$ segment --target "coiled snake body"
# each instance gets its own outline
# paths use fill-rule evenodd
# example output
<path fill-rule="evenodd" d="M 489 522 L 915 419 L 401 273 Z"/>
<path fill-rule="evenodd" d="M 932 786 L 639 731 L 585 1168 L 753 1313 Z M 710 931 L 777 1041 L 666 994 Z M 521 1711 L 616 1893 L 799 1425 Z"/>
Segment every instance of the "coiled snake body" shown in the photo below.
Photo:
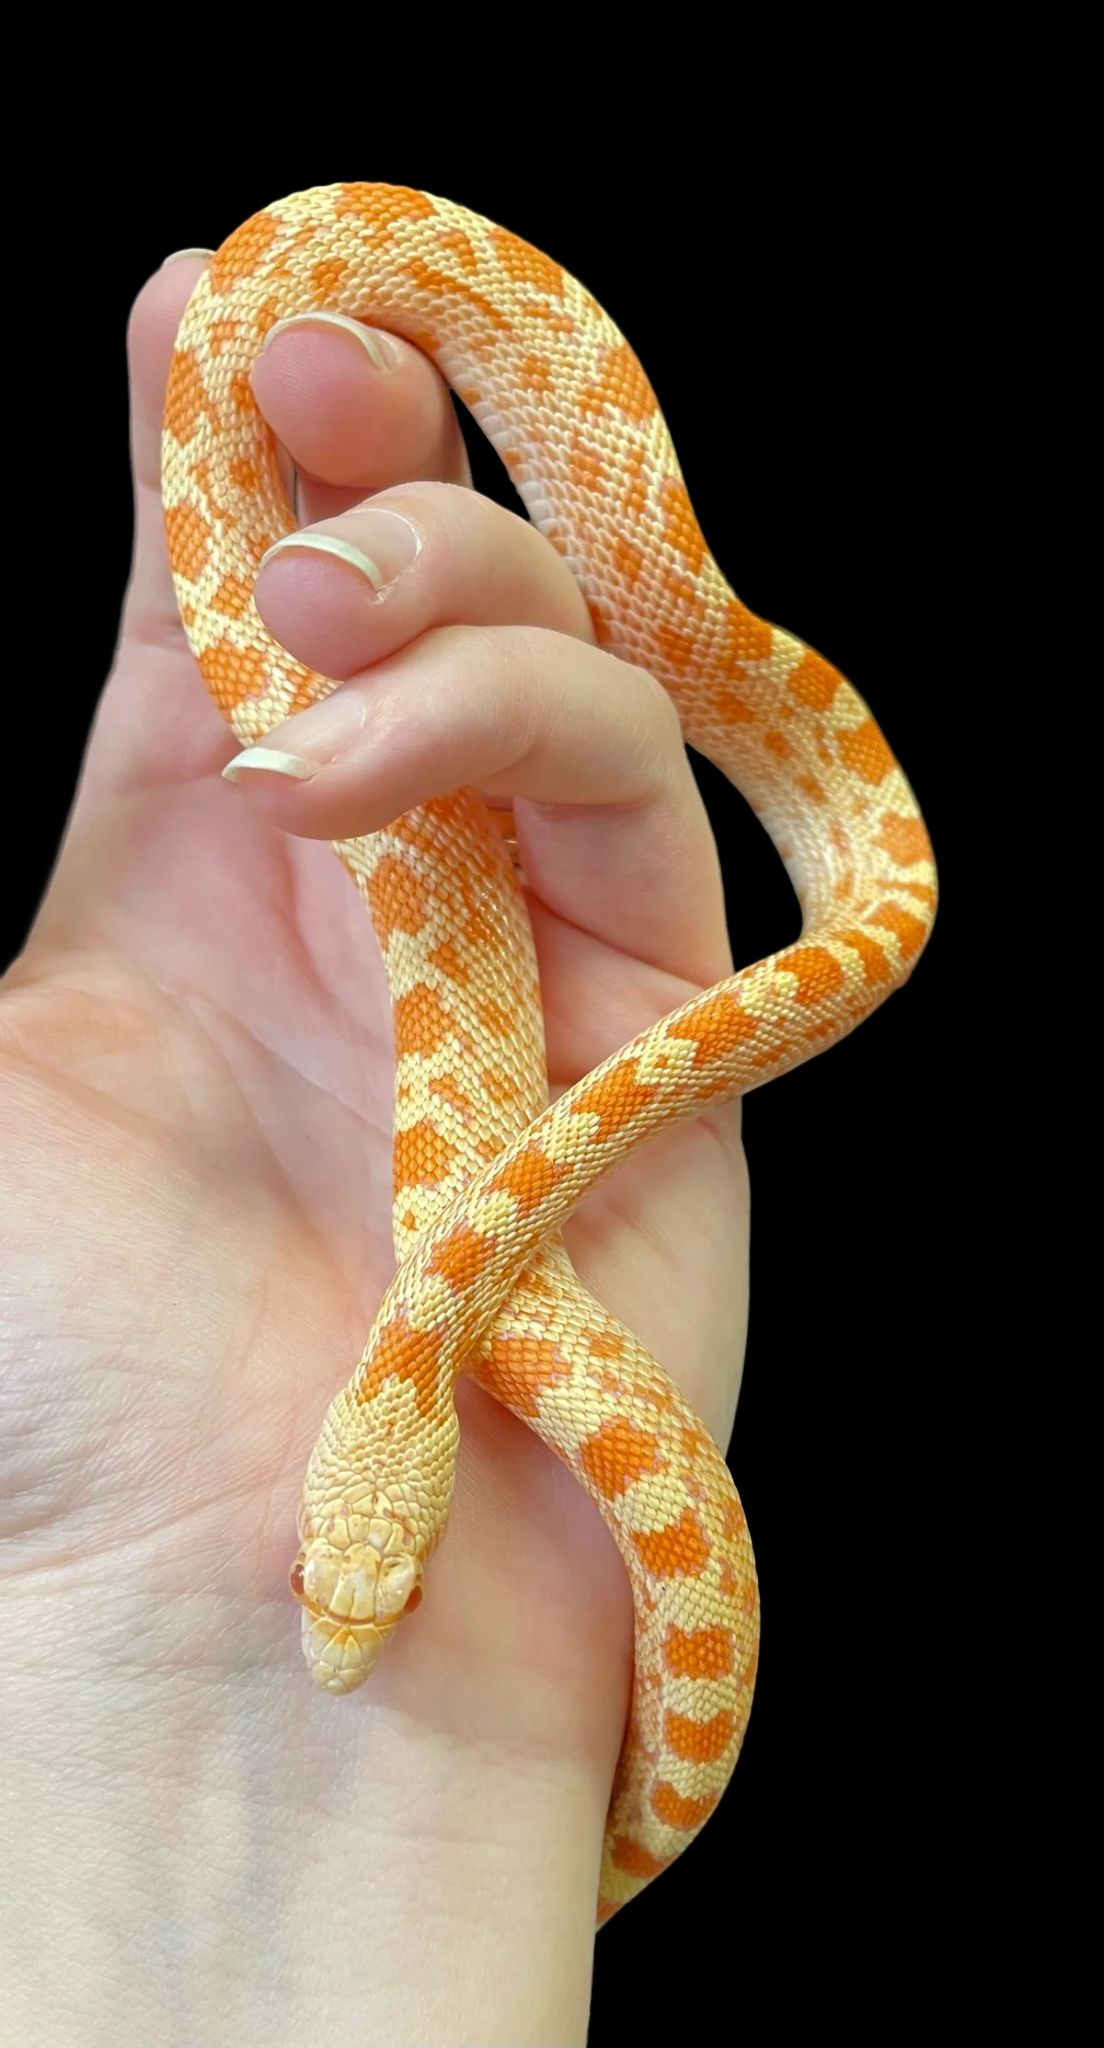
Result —
<path fill-rule="evenodd" d="M 658 677 L 676 703 L 686 738 L 725 771 L 755 808 L 785 861 L 803 908 L 802 938 L 660 1020 L 549 1105 L 538 985 L 527 911 L 502 837 L 473 793 L 427 803 L 378 833 L 336 847 L 369 910 L 385 960 L 395 1020 L 394 1227 L 397 1269 L 351 1381 L 332 1403 L 307 1469 L 294 1586 L 302 1601 L 304 1649 L 316 1682 L 337 1693 L 359 1685 L 400 1616 L 420 1599 L 423 1568 L 447 1521 L 457 1440 L 453 1378 L 467 1369 L 563 1459 L 602 1511 L 631 1575 L 636 1621 L 634 1699 L 610 1808 L 597 1911 L 604 1920 L 675 1858 L 714 1808 L 733 1768 L 750 1711 L 759 1629 L 757 1580 L 745 1519 L 720 1451 L 661 1368 L 576 1280 L 557 1232 L 582 1195 L 653 1131 L 769 1080 L 843 1036 L 903 981 L 929 934 L 937 900 L 931 848 L 911 790 L 866 707 L 834 668 L 798 640 L 749 613 L 729 588 L 700 534 L 654 394 L 634 354 L 588 292 L 545 255 L 473 213 L 415 190 L 355 183 L 303 192 L 255 215 L 216 252 L 193 293 L 178 337 L 165 408 L 163 487 L 170 556 L 184 624 L 206 683 L 242 743 L 251 743 L 332 687 L 271 640 L 251 600 L 261 555 L 295 524 L 248 374 L 270 326 L 293 313 L 326 308 L 392 329 L 425 350 L 495 444 L 537 527 L 569 563 L 587 599 L 600 644 Z"/>

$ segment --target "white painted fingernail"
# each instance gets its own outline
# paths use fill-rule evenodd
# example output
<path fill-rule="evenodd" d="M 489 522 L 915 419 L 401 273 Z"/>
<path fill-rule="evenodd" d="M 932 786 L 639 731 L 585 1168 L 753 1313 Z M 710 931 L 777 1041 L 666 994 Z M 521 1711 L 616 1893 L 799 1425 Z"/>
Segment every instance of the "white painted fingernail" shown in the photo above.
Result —
<path fill-rule="evenodd" d="M 408 518 L 390 508 L 374 505 L 348 515 L 342 523 L 358 537 L 356 543 L 342 535 L 314 528 L 287 533 L 268 549 L 259 565 L 258 573 L 277 555 L 295 552 L 311 552 L 331 557 L 355 569 L 378 596 L 418 559 L 422 546 L 420 535 Z"/>
<path fill-rule="evenodd" d="M 387 336 L 377 334 L 357 321 L 343 314 L 325 311 L 315 311 L 287 317 L 276 321 L 267 332 L 262 347 L 262 354 L 277 336 L 289 330 L 315 329 L 340 332 L 353 338 L 367 355 L 376 369 L 385 372 L 396 368 L 401 358 L 399 350 Z"/>
<path fill-rule="evenodd" d="M 176 262 L 187 258 L 208 260 L 216 253 L 212 249 L 196 247 L 180 249 L 170 253 L 163 261 L 160 267 L 164 268 Z"/>
<path fill-rule="evenodd" d="M 311 779 L 317 772 L 317 765 L 308 762 L 298 756 L 279 750 L 258 745 L 243 750 L 226 765 L 222 772 L 223 778 L 231 782 L 236 781 L 242 773 L 255 771 L 275 774 L 298 780 Z"/>
<path fill-rule="evenodd" d="M 276 541 L 263 555 L 258 566 L 258 573 L 278 555 L 292 551 L 320 553 L 339 559 L 355 569 L 370 582 L 376 591 L 382 590 L 388 580 L 379 565 L 369 556 L 348 542 L 336 536 L 322 534 L 293 532 Z"/>
<path fill-rule="evenodd" d="M 277 744 L 249 748 L 234 758 L 222 774 L 234 782 L 240 773 L 255 767 L 303 781 L 325 774 L 358 747 L 368 721 L 368 707 L 362 690 L 347 684 L 336 689 L 274 728 L 268 738 Z M 286 738 L 291 747 L 279 745 Z"/>

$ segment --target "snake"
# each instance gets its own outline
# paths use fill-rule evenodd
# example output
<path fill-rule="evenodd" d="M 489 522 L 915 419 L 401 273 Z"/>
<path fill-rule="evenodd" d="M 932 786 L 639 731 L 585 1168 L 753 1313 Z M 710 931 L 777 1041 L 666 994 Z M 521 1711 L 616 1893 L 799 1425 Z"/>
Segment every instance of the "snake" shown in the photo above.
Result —
<path fill-rule="evenodd" d="M 501 825 L 475 790 L 425 802 L 378 831 L 335 844 L 371 918 L 386 972 L 394 1026 L 393 1270 L 358 1365 L 327 1409 L 304 1479 L 292 1580 L 310 1675 L 330 1695 L 356 1690 L 422 1594 L 426 1563 L 446 1528 L 459 1440 L 454 1381 L 465 1371 L 558 1455 L 599 1510 L 625 1563 L 635 1608 L 633 1691 L 608 1811 L 596 1902 L 600 1926 L 674 1861 L 716 1808 L 737 1759 L 751 1707 L 759 1647 L 759 1584 L 746 1519 L 721 1449 L 661 1365 L 575 1276 L 561 1229 L 585 1194 L 654 1133 L 772 1080 L 846 1035 L 909 976 L 933 926 L 938 886 L 930 841 L 912 790 L 865 702 L 826 658 L 742 605 L 705 544 L 656 396 L 634 352 L 591 294 L 558 263 L 474 211 L 416 189 L 356 181 L 308 189 L 254 213 L 206 262 L 181 320 L 166 391 L 162 471 L 165 530 L 180 616 L 203 680 L 241 745 L 252 745 L 337 685 L 291 657 L 263 625 L 252 596 L 261 557 L 297 525 L 275 441 L 252 393 L 251 367 L 276 321 L 325 310 L 390 330 L 426 353 L 498 453 L 531 521 L 575 576 L 601 647 L 648 672 L 672 697 L 685 741 L 726 774 L 763 824 L 787 870 L 803 914 L 798 940 L 682 1003 L 550 1100 L 538 973 L 523 881 Z"/>

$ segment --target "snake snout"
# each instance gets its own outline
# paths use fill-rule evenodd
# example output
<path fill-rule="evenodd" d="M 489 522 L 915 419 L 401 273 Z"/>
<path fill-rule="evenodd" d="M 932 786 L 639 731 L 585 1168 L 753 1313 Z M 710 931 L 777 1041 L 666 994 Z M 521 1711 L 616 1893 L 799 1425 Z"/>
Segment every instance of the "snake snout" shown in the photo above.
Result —
<path fill-rule="evenodd" d="M 301 1622 L 301 1641 L 305 1660 L 315 1684 L 330 1693 L 346 1693 L 357 1689 L 366 1679 L 376 1664 L 385 1641 L 385 1633 L 371 1623 L 343 1624 L 304 1605 Z"/>
<path fill-rule="evenodd" d="M 408 1534 L 397 1522 L 377 1517 L 367 1521 L 346 1517 L 326 1532 L 307 1538 L 289 1576 L 292 1589 L 303 1605 L 302 1638 L 304 1654 L 316 1684 L 336 1693 L 354 1690 L 369 1675 L 395 1622 L 420 1601 L 419 1571 Z"/>

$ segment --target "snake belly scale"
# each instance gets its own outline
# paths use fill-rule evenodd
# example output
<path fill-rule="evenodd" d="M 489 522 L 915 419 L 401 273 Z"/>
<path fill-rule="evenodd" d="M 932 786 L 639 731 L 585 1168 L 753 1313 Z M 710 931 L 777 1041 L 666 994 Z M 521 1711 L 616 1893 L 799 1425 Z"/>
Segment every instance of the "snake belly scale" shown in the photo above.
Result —
<path fill-rule="evenodd" d="M 163 490 L 169 551 L 183 622 L 205 682 L 241 743 L 253 743 L 334 686 L 293 659 L 266 633 L 251 596 L 261 555 L 295 525 L 249 369 L 276 320 L 325 308 L 393 330 L 426 352 L 498 450 L 534 524 L 565 559 L 586 597 L 600 646 L 651 671 L 675 700 L 686 739 L 723 769 L 755 809 L 785 862 L 803 910 L 800 940 L 685 1003 L 549 1104 L 537 973 L 525 901 L 500 831 L 471 791 L 426 803 L 378 833 L 336 847 L 367 906 L 384 956 L 395 1023 L 394 1274 L 353 1377 L 330 1405 L 305 1478 L 293 1588 L 301 1598 L 304 1650 L 315 1681 L 334 1693 L 359 1686 L 399 1619 L 421 1599 L 424 1566 L 447 1521 L 457 1443 L 453 1380 L 465 1369 L 557 1452 L 600 1509 L 630 1573 L 635 1609 L 635 1692 L 608 1816 L 597 1913 L 603 1921 L 674 1860 L 718 1803 L 739 1751 L 751 1704 L 759 1634 L 758 1583 L 745 1518 L 721 1453 L 663 1369 L 575 1278 L 558 1231 L 587 1190 L 654 1131 L 768 1081 L 841 1038 L 903 981 L 926 941 L 935 914 L 936 880 L 929 840 L 908 784 L 864 703 L 828 661 L 740 604 L 702 539 L 651 384 L 618 330 L 582 285 L 520 238 L 461 207 L 415 190 L 355 182 L 305 191 L 257 213 L 218 249 L 193 291 L 175 348 L 164 418 Z"/>

